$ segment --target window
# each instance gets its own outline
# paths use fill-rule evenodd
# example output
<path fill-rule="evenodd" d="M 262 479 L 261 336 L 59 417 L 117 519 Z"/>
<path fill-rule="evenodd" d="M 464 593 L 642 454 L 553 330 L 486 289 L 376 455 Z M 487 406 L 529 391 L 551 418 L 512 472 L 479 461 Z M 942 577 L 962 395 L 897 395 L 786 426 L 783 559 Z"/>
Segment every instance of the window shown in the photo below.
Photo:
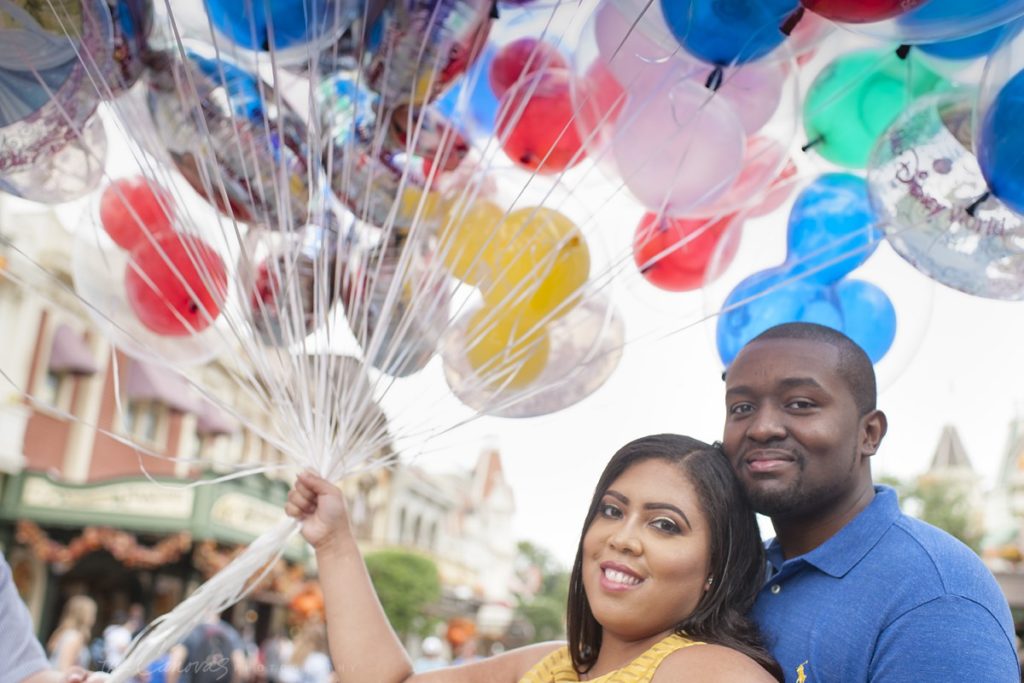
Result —
<path fill-rule="evenodd" d="M 163 424 L 163 408 L 155 402 L 147 400 L 129 400 L 125 405 L 121 416 L 122 432 L 127 436 L 141 443 L 149 445 L 156 445 L 162 442 L 163 438 L 162 430 Z"/>

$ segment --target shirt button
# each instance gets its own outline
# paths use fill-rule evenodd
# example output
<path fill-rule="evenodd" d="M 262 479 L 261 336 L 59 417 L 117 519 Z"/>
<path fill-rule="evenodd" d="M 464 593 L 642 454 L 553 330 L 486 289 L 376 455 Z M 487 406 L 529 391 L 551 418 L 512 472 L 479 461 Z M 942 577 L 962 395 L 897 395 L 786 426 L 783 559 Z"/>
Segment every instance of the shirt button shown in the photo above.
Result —
<path fill-rule="evenodd" d="M 781 586 L 778 584 L 773 584 L 770 589 L 771 593 L 776 595 L 780 593 L 781 591 Z"/>

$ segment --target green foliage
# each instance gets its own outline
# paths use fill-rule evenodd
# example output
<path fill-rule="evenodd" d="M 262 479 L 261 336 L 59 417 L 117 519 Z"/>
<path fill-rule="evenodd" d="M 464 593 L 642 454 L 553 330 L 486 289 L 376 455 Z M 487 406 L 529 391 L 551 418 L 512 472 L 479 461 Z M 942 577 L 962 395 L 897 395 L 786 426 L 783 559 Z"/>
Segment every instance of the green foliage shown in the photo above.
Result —
<path fill-rule="evenodd" d="M 891 486 L 896 489 L 902 502 L 914 501 L 918 507 L 918 518 L 944 530 L 960 540 L 978 553 L 982 536 L 981 531 L 974 522 L 969 497 L 963 487 L 947 480 L 923 475 L 913 482 L 905 482 L 889 477 L 882 478 L 880 482 Z"/>
<path fill-rule="evenodd" d="M 520 603 L 517 609 L 517 618 L 527 622 L 531 625 L 533 634 L 531 641 L 538 642 L 564 638 L 564 618 L 568 596 L 569 574 L 546 550 L 527 541 L 523 541 L 518 544 L 519 559 L 518 564 L 523 570 L 532 567 L 539 571 L 541 580 L 539 589 L 536 595 L 526 598 L 520 598 Z"/>
<path fill-rule="evenodd" d="M 365 559 L 366 565 L 379 599 L 392 626 L 403 639 L 409 635 L 427 635 L 438 620 L 427 617 L 427 609 L 441 598 L 441 585 L 438 570 L 433 561 L 419 554 L 398 550 L 388 550 L 368 554 Z"/>

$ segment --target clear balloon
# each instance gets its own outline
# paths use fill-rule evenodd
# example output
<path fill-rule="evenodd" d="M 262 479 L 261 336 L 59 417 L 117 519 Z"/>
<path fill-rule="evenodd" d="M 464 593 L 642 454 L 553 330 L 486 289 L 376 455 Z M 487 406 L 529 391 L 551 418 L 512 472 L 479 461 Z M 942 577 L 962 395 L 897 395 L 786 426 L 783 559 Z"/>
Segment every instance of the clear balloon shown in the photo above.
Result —
<path fill-rule="evenodd" d="M 309 221 L 312 188 L 316 183 L 316 167 L 309 167 L 308 134 L 303 120 L 260 79 L 226 60 L 203 55 L 198 46 L 185 50 L 183 59 L 176 48 L 153 56 L 154 68 L 148 72 L 148 104 L 156 129 L 178 170 L 196 190 L 227 217 L 247 223 L 255 223 L 275 229 L 290 230 Z"/>
<path fill-rule="evenodd" d="M 229 254 L 212 235 L 172 232 L 163 234 L 164 239 L 176 238 L 169 248 L 159 250 L 157 236 L 149 236 L 138 244 L 135 253 L 147 252 L 142 265 L 130 266 L 133 254 L 114 243 L 101 226 L 99 214 L 99 198 L 95 197 L 75 231 L 72 270 L 75 292 L 86 305 L 85 309 L 106 337 L 127 354 L 136 358 L 181 367 L 200 365 L 221 354 L 234 335 L 227 330 L 234 293 L 234 274 L 231 270 L 221 271 L 220 264 L 234 263 Z M 180 262 L 186 274 L 199 283 L 195 288 L 185 287 L 183 279 L 175 276 L 171 263 Z M 156 329 L 144 323 L 136 312 L 136 307 L 151 305 L 157 320 L 149 320 Z M 177 318 L 166 305 L 174 293 L 181 294 L 182 314 Z M 145 272 L 163 278 L 169 295 L 164 298 L 155 282 L 142 277 Z M 161 329 L 166 322 L 172 333 L 185 329 L 185 323 L 195 324 L 191 334 L 167 334 Z M 130 303 L 126 282 L 130 278 L 138 288 L 135 303 Z"/>
<path fill-rule="evenodd" d="M 636 228 L 633 244 L 633 257 L 636 265 L 646 280 L 657 287 L 670 291 L 687 291 L 700 288 L 705 283 L 708 264 L 722 236 L 738 237 L 740 230 L 730 230 L 733 223 L 743 219 L 736 214 L 729 214 L 716 219 L 674 218 L 647 213 Z M 733 239 L 733 249 L 722 256 L 722 267 L 729 267 L 726 262 L 738 247 L 738 240 Z"/>
<path fill-rule="evenodd" d="M 809 147 L 829 161 L 844 167 L 859 169 L 866 167 L 871 148 L 881 134 L 912 99 L 944 86 L 940 78 L 914 60 L 913 53 L 906 60 L 891 52 L 867 50 L 841 54 L 819 73 L 809 88 L 804 103 L 804 125 Z"/>
<path fill-rule="evenodd" d="M 99 213 L 100 223 L 107 235 L 120 247 L 130 251 L 141 242 L 173 230 L 175 209 L 173 196 L 158 182 L 139 175 L 114 180 L 106 186 L 100 196 Z"/>
<path fill-rule="evenodd" d="M 928 0 L 800 0 L 802 5 L 809 10 L 834 22 L 858 24 L 883 21 L 903 14 L 925 3 Z"/>
<path fill-rule="evenodd" d="M 843 28 L 860 34 L 900 44 L 915 44 L 954 40 L 975 35 L 1007 23 L 1024 15 L 1024 0 L 1001 0 L 997 2 L 977 2 L 973 0 L 928 0 L 911 11 L 889 20 L 863 24 L 844 24 Z"/>
<path fill-rule="evenodd" d="M 48 156 L 44 156 L 32 165 L 19 167 L 8 173 L 0 174 L 0 190 L 31 201 L 49 204 L 57 204 L 81 198 L 95 190 L 102 182 L 108 147 L 107 136 L 102 119 L 97 115 L 88 121 L 79 135 L 70 141 L 62 148 Z"/>
<path fill-rule="evenodd" d="M 549 68 L 518 81 L 501 96 L 496 129 L 503 150 L 514 163 L 528 170 L 546 174 L 556 174 L 579 163 L 586 156 L 575 122 L 575 116 L 570 89 L 571 72 L 567 69 Z"/>
<path fill-rule="evenodd" d="M 880 387 L 887 386 L 901 374 L 915 356 L 927 330 L 934 293 L 934 282 L 911 267 L 883 239 L 860 265 L 831 283 L 809 280 L 808 272 L 793 273 L 793 263 L 799 259 L 791 254 L 787 242 L 788 224 L 771 216 L 763 218 L 751 218 L 731 229 L 736 235 L 726 234 L 709 260 L 705 285 L 701 290 L 705 314 L 716 322 L 707 326 L 708 340 L 726 365 L 748 338 L 775 324 L 801 320 L 824 324 L 857 336 L 858 343 L 876 354 L 887 347 L 883 355 L 876 358 L 875 368 Z M 891 327 L 886 321 L 886 298 L 895 312 L 897 323 Z M 833 244 L 837 263 L 859 255 L 842 252 L 838 245 Z M 877 325 L 864 327 L 871 311 L 879 316 Z M 860 281 L 868 283 L 877 288 L 847 284 Z M 803 191 L 806 180 L 796 186 Z M 865 246 L 861 242 L 853 251 L 860 250 Z"/>
<path fill-rule="evenodd" d="M 787 266 L 792 274 L 817 284 L 833 284 L 864 263 L 871 255 L 882 238 L 869 200 L 867 183 L 861 177 L 843 173 L 833 173 L 820 176 L 798 194 L 791 208 L 788 220 L 787 245 Z"/>
<path fill-rule="evenodd" d="M 378 100 L 359 86 L 353 74 L 338 73 L 321 86 L 319 93 L 324 109 L 324 128 L 327 132 L 323 154 L 331 189 L 336 197 L 359 219 L 375 226 L 406 232 L 417 224 L 427 231 L 440 224 L 443 214 L 441 196 L 434 188 L 439 176 L 457 167 L 469 149 L 468 143 L 443 115 L 429 107 L 417 109 L 399 106 L 387 112 L 380 112 Z"/>
<path fill-rule="evenodd" d="M 339 239 L 336 225 L 325 227 L 310 225 L 298 231 L 284 233 L 277 231 L 253 230 L 246 236 L 245 249 L 239 261 L 238 273 L 252 326 L 263 343 L 274 345 L 291 345 L 302 341 L 327 321 L 340 287 L 340 278 L 335 268 L 338 259 Z"/>
<path fill-rule="evenodd" d="M 871 201 L 890 245 L 919 271 L 943 284 L 972 295 L 1000 299 L 1018 300 L 1024 298 L 1024 219 L 988 194 L 988 187 L 971 148 L 972 94 L 962 89 L 932 96 L 918 101 L 893 124 L 873 151 L 868 177 Z"/>
<path fill-rule="evenodd" d="M 855 279 L 845 279 L 834 286 L 842 319 L 842 330 L 864 350 L 873 363 L 880 361 L 891 347 L 896 336 L 897 318 L 895 308 L 890 298 L 880 287 L 869 282 Z"/>
<path fill-rule="evenodd" d="M 758 3 L 741 0 L 661 0 L 661 8 L 667 23 L 676 37 L 687 52 L 708 63 L 723 66 L 745 63 L 762 58 L 783 42 L 786 36 L 781 29 L 786 20 L 798 7 L 797 0 L 762 0 Z"/>
<path fill-rule="evenodd" d="M 7 173 L 42 162 L 76 139 L 96 110 L 100 98 L 91 79 L 99 76 L 86 65 L 106 64 L 111 36 L 110 16 L 104 0 L 57 0 L 25 8 L 11 4 L 0 12 L 6 19 L 0 30 L 0 173 Z"/>
<path fill-rule="evenodd" d="M 396 0 L 385 6 L 366 48 L 368 57 L 364 70 L 366 87 L 380 95 L 386 107 L 401 104 L 422 105 L 434 100 L 460 77 L 477 58 L 486 42 L 490 28 L 493 0 Z"/>
<path fill-rule="evenodd" d="M 251 51 L 273 52 L 275 60 L 285 64 L 312 60 L 321 48 L 335 41 L 350 24 L 363 13 L 364 0 L 241 0 L 203 0 L 210 22 L 229 42 Z"/>
<path fill-rule="evenodd" d="M 1010 208 L 1024 215 L 1024 131 L 1021 123 L 1024 119 L 1024 69 L 1004 83 L 981 117 L 977 134 L 977 159 L 990 191 Z"/>
<path fill-rule="evenodd" d="M 603 294 L 592 294 L 564 317 L 554 321 L 546 328 L 547 348 L 546 363 L 531 383 L 519 388 L 504 386 L 497 388 L 481 379 L 467 358 L 467 323 L 476 311 L 465 313 L 445 335 L 442 347 L 445 377 L 453 393 L 467 406 L 482 413 L 499 417 L 524 418 L 554 413 L 578 403 L 601 387 L 618 366 L 625 341 L 625 326 L 622 318 Z"/>
<path fill-rule="evenodd" d="M 684 81 L 647 100 L 629 100 L 616 123 L 617 130 L 611 144 L 615 161 L 625 185 L 649 210 L 675 215 L 687 215 L 691 210 L 711 202 L 729 190 L 739 174 L 745 149 L 745 134 L 742 122 L 725 101 L 707 89 L 692 82 Z"/>
<path fill-rule="evenodd" d="M 103 83 L 110 91 L 101 90 L 103 97 L 109 99 L 131 88 L 141 77 L 145 68 L 144 57 L 149 48 L 148 42 L 154 26 L 154 10 L 152 0 L 106 0 L 112 20 L 113 46 L 111 68 Z"/>
<path fill-rule="evenodd" d="M 448 325 L 451 295 L 449 279 L 437 262 L 437 255 L 421 240 L 399 241 L 373 245 L 359 244 L 346 251 L 348 261 L 337 265 L 343 269 L 341 295 L 347 321 L 369 364 L 387 374 L 396 377 L 404 377 L 420 371 L 436 353 L 441 336 Z"/>

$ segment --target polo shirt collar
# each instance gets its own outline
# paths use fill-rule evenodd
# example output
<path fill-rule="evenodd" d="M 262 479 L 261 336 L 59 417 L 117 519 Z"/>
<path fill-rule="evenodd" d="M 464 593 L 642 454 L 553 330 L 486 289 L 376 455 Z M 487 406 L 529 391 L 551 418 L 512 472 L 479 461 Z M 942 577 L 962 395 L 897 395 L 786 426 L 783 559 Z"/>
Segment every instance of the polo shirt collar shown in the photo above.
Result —
<path fill-rule="evenodd" d="M 874 487 L 876 495 L 869 505 L 832 537 L 812 551 L 787 561 L 785 565 L 804 563 L 814 566 L 823 572 L 837 578 L 844 576 L 875 546 L 882 536 L 901 515 L 896 493 L 892 488 L 880 485 Z M 781 549 L 777 539 L 773 539 L 768 548 L 768 555 L 777 567 L 781 558 Z"/>

